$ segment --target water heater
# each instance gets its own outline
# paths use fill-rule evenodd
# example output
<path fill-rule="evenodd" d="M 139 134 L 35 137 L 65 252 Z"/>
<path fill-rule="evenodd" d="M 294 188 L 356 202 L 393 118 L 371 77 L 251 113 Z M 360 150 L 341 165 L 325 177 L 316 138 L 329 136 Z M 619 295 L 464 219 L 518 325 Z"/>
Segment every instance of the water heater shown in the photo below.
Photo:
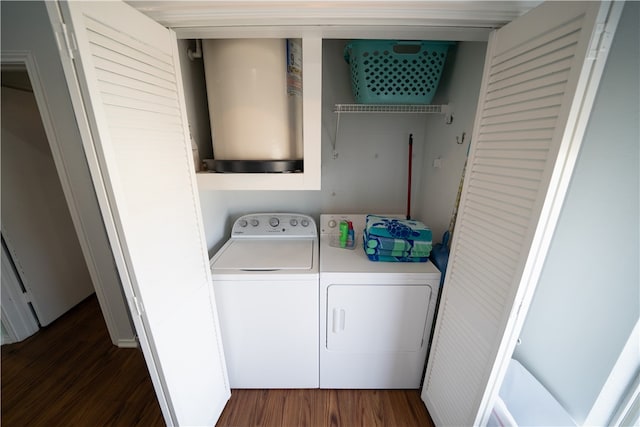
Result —
<path fill-rule="evenodd" d="M 218 39 L 203 41 L 203 53 L 215 166 L 216 172 L 293 172 L 302 170 L 302 122 L 301 52 L 299 40 L 273 39 Z"/>

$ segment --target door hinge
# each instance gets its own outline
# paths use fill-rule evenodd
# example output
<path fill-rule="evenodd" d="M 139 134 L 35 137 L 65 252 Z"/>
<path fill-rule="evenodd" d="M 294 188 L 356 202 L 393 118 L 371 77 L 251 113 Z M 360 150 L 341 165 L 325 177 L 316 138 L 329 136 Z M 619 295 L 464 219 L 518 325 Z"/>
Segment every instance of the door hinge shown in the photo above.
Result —
<path fill-rule="evenodd" d="M 141 316 L 144 311 L 143 305 L 142 304 L 135 295 L 133 298 L 134 306 L 135 306 L 138 317 L 142 317 Z"/>
<path fill-rule="evenodd" d="M 523 306 L 523 302 L 522 300 L 518 306 L 515 316 L 515 319 L 519 319 L 518 318 L 520 314 L 520 312 Z"/>
<path fill-rule="evenodd" d="M 598 58 L 599 54 L 606 51 L 609 44 L 606 42 L 608 37 L 612 36 L 607 32 L 605 32 L 605 23 L 600 23 L 596 25 L 594 31 L 594 36 L 587 52 L 586 58 L 590 60 L 594 60 Z"/>
<path fill-rule="evenodd" d="M 74 51 L 77 50 L 77 46 L 75 42 L 75 39 L 72 34 L 69 33 L 67 27 L 65 23 L 61 22 L 60 25 L 60 30 L 55 33 L 56 37 L 56 41 L 59 49 L 62 54 L 66 53 L 70 59 L 74 59 Z"/>
<path fill-rule="evenodd" d="M 22 297 L 23 297 L 25 302 L 28 303 L 32 303 L 32 297 L 29 291 L 25 289 L 22 293 Z"/>

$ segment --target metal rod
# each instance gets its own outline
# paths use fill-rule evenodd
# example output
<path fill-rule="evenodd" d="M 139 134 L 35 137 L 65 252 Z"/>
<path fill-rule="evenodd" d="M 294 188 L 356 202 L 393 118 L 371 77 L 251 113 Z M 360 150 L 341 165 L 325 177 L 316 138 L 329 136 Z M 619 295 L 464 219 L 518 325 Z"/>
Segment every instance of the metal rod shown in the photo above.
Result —
<path fill-rule="evenodd" d="M 411 214 L 411 196 L 412 174 L 412 160 L 413 138 L 411 133 L 409 136 L 409 147 L 408 170 L 408 183 L 407 194 L 408 192 L 407 201 L 407 206 L 406 219 L 409 220 L 411 219 L 410 212 Z"/>

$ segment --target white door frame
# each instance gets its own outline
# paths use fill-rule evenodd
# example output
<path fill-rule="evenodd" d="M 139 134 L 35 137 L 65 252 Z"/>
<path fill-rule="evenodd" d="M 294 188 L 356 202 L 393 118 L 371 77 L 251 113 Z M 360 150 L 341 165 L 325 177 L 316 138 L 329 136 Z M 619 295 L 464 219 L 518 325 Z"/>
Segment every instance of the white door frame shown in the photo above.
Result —
<path fill-rule="evenodd" d="M 640 367 L 640 320 L 638 320 L 631 331 L 626 343 L 621 351 L 619 356 L 583 424 L 587 425 L 609 425 L 613 426 L 628 425 L 627 417 L 638 418 L 640 409 L 640 374 L 638 374 Z"/>
<path fill-rule="evenodd" d="M 26 70 L 31 83 L 33 92 L 61 185 L 72 220 L 97 297 L 102 313 L 113 344 L 122 347 L 137 347 L 137 340 L 122 340 L 117 334 L 117 328 L 109 300 L 106 294 L 103 281 L 97 266 L 98 262 L 95 258 L 90 245 L 87 233 L 85 231 L 85 225 L 79 213 L 78 204 L 71 186 L 66 164 L 63 158 L 58 136 L 54 125 L 50 107 L 46 97 L 36 59 L 31 51 L 1 51 L 0 62 L 3 68 Z"/>

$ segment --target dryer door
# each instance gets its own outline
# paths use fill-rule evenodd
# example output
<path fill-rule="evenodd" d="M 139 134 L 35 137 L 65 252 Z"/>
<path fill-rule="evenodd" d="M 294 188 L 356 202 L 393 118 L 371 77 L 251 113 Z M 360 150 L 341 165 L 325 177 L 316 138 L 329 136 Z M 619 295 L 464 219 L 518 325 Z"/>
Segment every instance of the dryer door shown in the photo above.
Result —
<path fill-rule="evenodd" d="M 426 325 L 431 293 L 430 286 L 402 285 L 332 285 L 328 287 L 327 338 L 327 348 L 331 351 L 341 351 L 357 353 L 404 352 L 417 352 L 421 350 L 424 340 L 428 339 Z"/>

